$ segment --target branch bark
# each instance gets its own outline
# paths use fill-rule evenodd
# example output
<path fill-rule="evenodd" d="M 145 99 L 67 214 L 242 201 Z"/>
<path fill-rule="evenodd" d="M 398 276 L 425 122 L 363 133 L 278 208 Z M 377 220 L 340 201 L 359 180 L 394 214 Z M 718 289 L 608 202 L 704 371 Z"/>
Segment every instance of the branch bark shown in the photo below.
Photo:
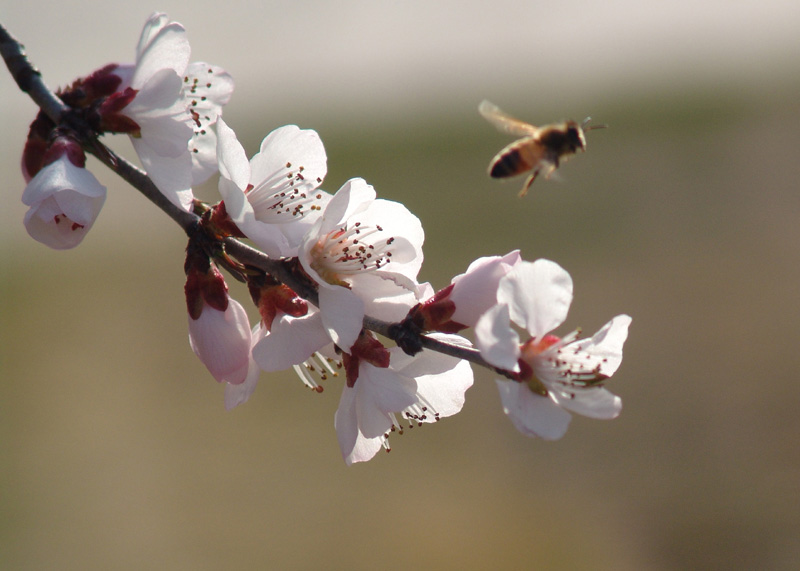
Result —
<path fill-rule="evenodd" d="M 14 80 L 22 91 L 28 94 L 40 109 L 57 125 L 65 122 L 84 138 L 86 149 L 170 217 L 190 236 L 201 230 L 200 217 L 193 213 L 187 212 L 172 204 L 158 189 L 145 172 L 112 151 L 100 141 L 97 134 L 84 124 L 75 124 L 76 120 L 70 109 L 44 82 L 39 71 L 30 63 L 21 44 L 0 23 L 0 52 Z M 234 238 L 224 238 L 224 246 L 227 253 L 242 263 L 261 269 L 294 290 L 300 296 L 318 306 L 317 292 L 298 281 L 283 261 L 271 259 L 261 252 Z M 509 374 L 487 363 L 476 349 L 454 345 L 423 335 L 418 336 L 422 347 L 483 366 L 503 375 Z M 395 341 L 398 341 L 392 327 L 394 324 L 366 316 L 363 327 Z"/>

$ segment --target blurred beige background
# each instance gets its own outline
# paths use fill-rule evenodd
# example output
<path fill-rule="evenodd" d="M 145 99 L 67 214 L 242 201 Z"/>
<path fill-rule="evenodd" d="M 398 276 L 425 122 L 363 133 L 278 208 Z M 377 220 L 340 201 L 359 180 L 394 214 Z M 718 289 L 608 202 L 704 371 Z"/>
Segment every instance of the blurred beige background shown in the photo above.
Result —
<path fill-rule="evenodd" d="M 795 569 L 800 558 L 800 327 L 799 126 L 800 108 L 800 5 L 792 1 L 610 2 L 286 2 L 228 3 L 163 1 L 151 6 L 110 1 L 1 2 L 0 21 L 23 42 L 50 86 L 62 85 L 111 61 L 131 61 L 142 23 L 151 10 L 160 9 L 187 26 L 195 60 L 207 60 L 231 70 L 238 87 L 224 115 L 252 155 L 268 131 L 287 122 L 319 130 L 329 154 L 329 191 L 353 176 L 364 176 L 384 198 L 403 201 L 427 228 L 423 278 L 442 288 L 474 258 L 520 248 L 525 258 L 551 257 L 573 274 L 576 296 L 566 327 L 593 331 L 622 311 L 634 317 L 623 365 L 609 386 L 626 404 L 620 419 L 605 423 L 576 417 L 565 439 L 552 444 L 520 436 L 502 414 L 491 374 L 479 370 L 462 414 L 392 439 L 393 452 L 348 469 L 340 458 L 332 422 L 340 391 L 334 381 L 322 395 L 311 394 L 292 374 L 264 375 L 251 401 L 233 412 L 224 411 L 221 390 L 187 345 L 182 265 L 185 240 L 175 225 L 95 162 L 91 168 L 111 192 L 97 224 L 78 250 L 53 252 L 29 239 L 22 225 L 20 150 L 36 108 L 0 71 L 3 133 L 0 160 L 8 203 L 0 210 L 2 395 L 0 399 L 0 569 L 402 569 Z M 563 166 L 560 182 L 537 182 L 525 201 L 515 198 L 520 181 L 499 184 L 484 175 L 489 159 L 508 141 L 477 115 L 477 103 L 485 97 L 531 123 L 589 116 L 612 127 L 589 134 L 588 152 Z M 132 157 L 127 141 L 111 139 L 116 149 Z M 213 200 L 213 183 L 198 192 Z"/>

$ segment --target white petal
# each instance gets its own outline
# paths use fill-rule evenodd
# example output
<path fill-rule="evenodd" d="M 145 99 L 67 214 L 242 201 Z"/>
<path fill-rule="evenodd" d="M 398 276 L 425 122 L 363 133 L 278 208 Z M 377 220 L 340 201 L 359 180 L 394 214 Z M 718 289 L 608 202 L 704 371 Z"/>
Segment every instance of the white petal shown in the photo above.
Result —
<path fill-rule="evenodd" d="M 144 169 L 164 196 L 177 206 L 187 211 L 192 210 L 193 192 L 191 186 L 191 158 L 188 151 L 180 156 L 173 158 L 159 154 L 141 138 L 132 138 L 131 140 Z"/>
<path fill-rule="evenodd" d="M 553 398 L 560 406 L 577 414 L 596 419 L 612 419 L 617 417 L 620 413 L 622 409 L 622 399 L 603 388 L 592 388 L 590 389 L 578 390 L 572 393 L 572 398 L 558 391 L 550 391 Z"/>
<path fill-rule="evenodd" d="M 560 438 L 565 434 L 571 419 L 571 415 L 562 409 L 550 399 L 533 393 L 524 383 L 497 379 L 496 382 L 499 390 L 504 411 L 509 417 L 517 430 L 528 436 L 537 436 L 546 440 L 555 440 Z"/>
<path fill-rule="evenodd" d="M 388 418 L 388 413 L 398 412 L 416 403 L 416 384 L 414 380 L 398 372 L 391 367 L 385 368 L 376 367 L 368 363 L 361 362 L 359 376 L 354 386 L 358 391 L 359 422 L 362 432 L 370 437 L 379 435 L 389 430 L 391 421 L 387 427 L 378 417 L 376 410 Z"/>
<path fill-rule="evenodd" d="M 319 306 L 324 326 L 330 337 L 343 351 L 348 352 L 357 339 L 363 325 L 364 311 L 364 305 L 360 298 L 348 289 L 340 286 L 333 286 L 321 283 L 319 290 Z"/>
<path fill-rule="evenodd" d="M 137 66 L 132 81 L 132 86 L 137 90 L 155 74 L 164 69 L 170 69 L 182 77 L 188 64 L 190 55 L 190 48 L 185 29 L 178 22 L 167 23 L 167 18 L 165 14 L 155 14 L 148 19 L 143 30 L 137 50 Z"/>
<path fill-rule="evenodd" d="M 234 82 L 232 76 L 222 68 L 203 62 L 193 62 L 187 66 L 184 83 L 185 89 L 185 96 L 193 110 L 200 115 L 200 121 L 205 126 L 213 124 L 221 113 L 221 108 L 229 102 L 234 89 Z"/>
<path fill-rule="evenodd" d="M 417 275 L 423 261 L 424 230 L 419 219 L 402 204 L 394 201 L 379 199 L 373 201 L 365 211 L 357 218 L 363 224 L 382 227 L 381 236 L 394 238 L 391 248 L 392 258 L 386 270 L 402 274 L 416 281 Z"/>
<path fill-rule="evenodd" d="M 330 338 L 322 324 L 322 319 L 319 312 L 311 312 L 303 317 L 295 318 L 284 315 L 274 321 L 271 332 L 258 342 L 253 349 L 253 356 L 263 371 L 269 372 L 283 370 L 304 362 L 320 349 L 331 342 Z"/>
<path fill-rule="evenodd" d="M 398 372 L 414 379 L 417 384 L 417 399 L 421 405 L 429 408 L 429 414 L 419 420 L 425 422 L 434 422 L 437 418 L 442 418 L 456 414 L 463 408 L 466 391 L 473 385 L 473 372 L 470 364 L 466 361 L 431 351 L 424 351 Z M 453 336 L 431 334 L 434 338 L 464 346 L 470 346 L 467 340 Z M 394 352 L 391 358 L 396 361 Z"/>
<path fill-rule="evenodd" d="M 208 127 L 201 133 L 196 130 L 189 144 L 192 160 L 192 186 L 196 186 L 201 184 L 218 171 L 218 163 L 216 151 L 217 143 L 216 134 L 212 128 Z"/>
<path fill-rule="evenodd" d="M 589 369 L 599 364 L 601 373 L 608 376 L 613 375 L 621 364 L 623 347 L 628 335 L 628 328 L 632 320 L 629 316 L 623 314 L 615 317 L 590 338 L 571 343 L 565 348 L 565 352 L 580 351 L 584 358 L 589 357 Z"/>
<path fill-rule="evenodd" d="M 364 301 L 364 313 L 373 317 L 388 321 L 400 321 L 417 302 L 419 297 L 416 283 L 390 272 L 374 271 L 358 275 L 352 282 L 351 290 Z"/>
<path fill-rule="evenodd" d="M 478 321 L 475 327 L 476 344 L 482 356 L 488 363 L 505 370 L 519 372 L 520 338 L 511 326 L 508 306 L 504 304 L 495 306 L 485 313 Z"/>
<path fill-rule="evenodd" d="M 242 194 L 243 201 L 244 191 L 250 182 L 251 170 L 244 149 L 238 140 L 235 132 L 220 118 L 217 122 L 217 152 L 220 175 L 233 182 Z M 233 217 L 241 212 L 241 207 L 237 201 L 237 208 L 231 210 L 234 206 L 228 204 L 228 198 L 224 196 L 228 212 Z"/>
<path fill-rule="evenodd" d="M 259 152 L 251 159 L 252 181 L 255 187 L 265 183 L 275 192 L 286 191 L 297 189 L 301 192 L 311 192 L 318 187 L 327 174 L 327 156 L 321 140 L 316 131 L 306 129 L 302 130 L 294 125 L 287 125 L 271 132 L 262 142 Z"/>
<path fill-rule="evenodd" d="M 344 387 L 338 408 L 335 414 L 334 423 L 342 455 L 348 465 L 358 462 L 368 461 L 381 449 L 383 438 L 366 438 L 359 430 L 356 409 L 356 388 Z"/>
<path fill-rule="evenodd" d="M 540 259 L 532 263 L 523 261 L 519 263 L 504 277 L 500 281 L 498 293 L 498 302 L 509 304 L 511 320 L 527 330 L 530 335 L 537 340 L 560 325 L 566 318 L 572 298 L 573 281 L 568 273 L 556 263 L 545 259 Z"/>
<path fill-rule="evenodd" d="M 331 231 L 340 227 L 352 216 L 368 208 L 375 199 L 376 194 L 373 187 L 360 178 L 355 178 L 347 181 L 337 192 L 328 204 L 323 214 L 322 222 L 317 236 L 326 235 Z"/>

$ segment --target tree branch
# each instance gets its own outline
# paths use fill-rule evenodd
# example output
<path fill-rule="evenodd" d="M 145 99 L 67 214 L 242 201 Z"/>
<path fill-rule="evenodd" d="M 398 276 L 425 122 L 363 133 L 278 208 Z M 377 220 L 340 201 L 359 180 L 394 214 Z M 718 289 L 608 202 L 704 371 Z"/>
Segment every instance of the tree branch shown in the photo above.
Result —
<path fill-rule="evenodd" d="M 113 152 L 98 139 L 98 135 L 71 112 L 70 108 L 43 82 L 40 72 L 29 62 L 21 44 L 0 23 L 0 53 L 16 83 L 56 125 L 66 123 L 82 137 L 87 150 L 169 216 L 191 237 L 195 232 L 202 231 L 199 215 L 183 210 L 172 203 L 161 193 L 145 172 Z M 234 238 L 223 239 L 225 251 L 240 262 L 264 271 L 292 289 L 301 297 L 318 306 L 318 293 L 297 278 L 283 260 L 276 260 Z M 507 372 L 498 369 L 487 363 L 476 349 L 449 344 L 433 338 L 417 334 L 419 346 L 486 367 L 507 377 Z M 398 342 L 400 336 L 395 324 L 365 316 L 363 327 Z"/>
<path fill-rule="evenodd" d="M 13 78 L 21 90 L 27 93 L 45 114 L 58 125 L 62 116 L 70 110 L 42 81 L 40 72 L 29 62 L 21 44 L 0 24 L 0 52 Z"/>

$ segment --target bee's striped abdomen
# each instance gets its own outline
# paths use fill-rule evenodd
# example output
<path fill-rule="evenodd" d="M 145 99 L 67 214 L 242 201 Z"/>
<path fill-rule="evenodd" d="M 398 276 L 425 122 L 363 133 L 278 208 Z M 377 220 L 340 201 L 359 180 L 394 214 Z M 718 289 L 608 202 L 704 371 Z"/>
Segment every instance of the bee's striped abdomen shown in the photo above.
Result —
<path fill-rule="evenodd" d="M 492 178 L 504 178 L 516 176 L 530 170 L 536 162 L 530 148 L 531 144 L 529 139 L 524 139 L 511 144 L 503 149 L 493 160 L 490 166 L 489 173 Z"/>

